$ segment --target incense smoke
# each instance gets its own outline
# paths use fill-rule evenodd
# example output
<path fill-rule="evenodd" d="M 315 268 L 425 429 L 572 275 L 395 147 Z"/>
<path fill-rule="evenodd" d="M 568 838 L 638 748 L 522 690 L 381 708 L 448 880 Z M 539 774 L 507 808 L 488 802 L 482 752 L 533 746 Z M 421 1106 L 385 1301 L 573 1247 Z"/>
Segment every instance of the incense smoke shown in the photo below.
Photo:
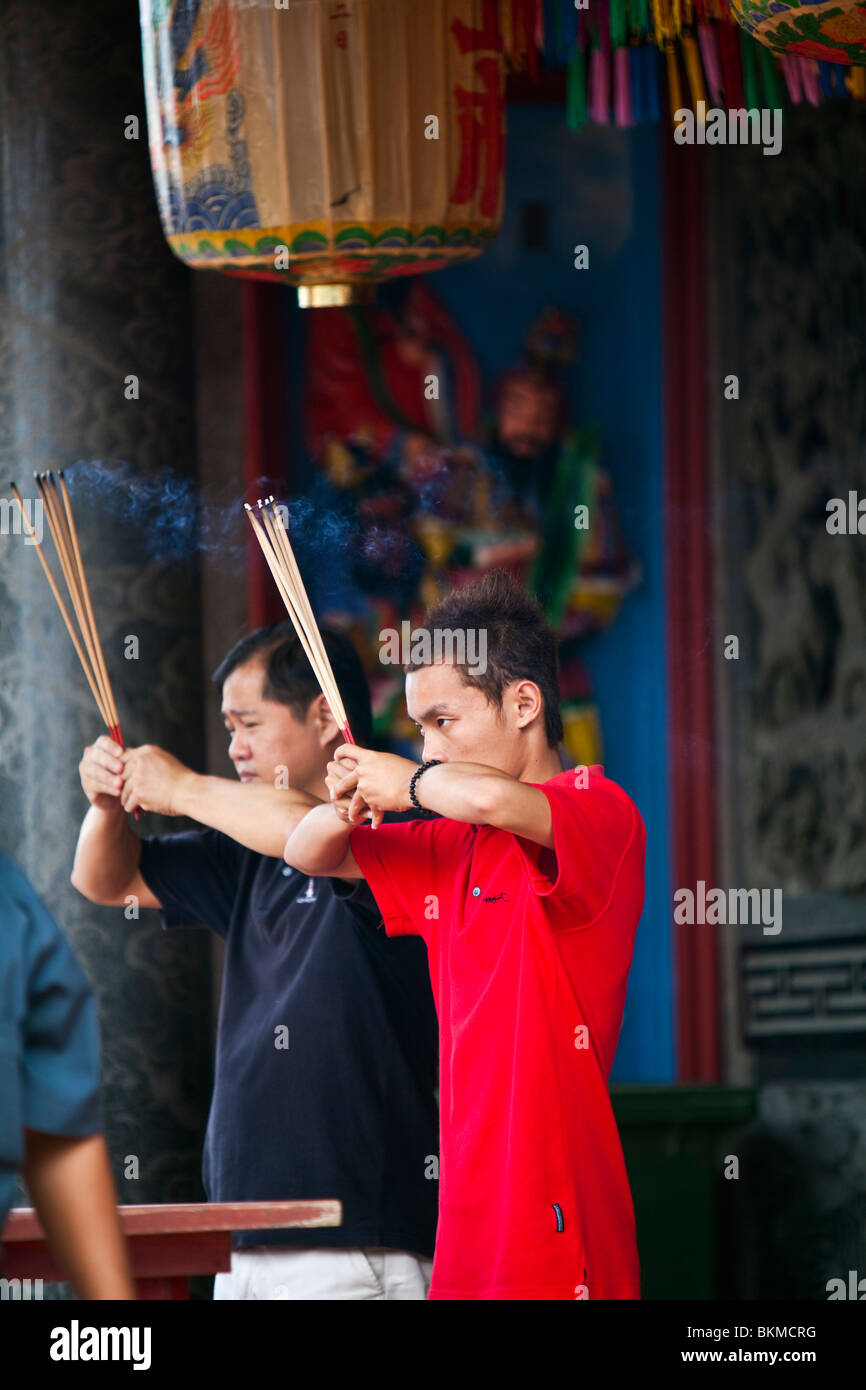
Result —
<path fill-rule="evenodd" d="M 261 478 L 243 488 L 200 486 L 198 480 L 168 470 L 146 476 L 126 461 L 80 460 L 64 471 L 75 513 L 83 521 L 88 511 L 120 537 L 125 554 L 155 564 L 189 564 L 201 553 L 223 570 L 245 575 L 250 565 L 251 530 L 244 514 L 244 502 L 271 495 L 274 480 Z M 288 506 L 290 539 L 315 609 L 335 608 L 361 613 L 365 609 L 353 579 L 353 563 L 358 557 L 372 564 L 379 563 L 393 532 L 359 517 L 349 498 L 318 475 L 303 496 L 287 499 L 284 493 L 274 499 Z"/>

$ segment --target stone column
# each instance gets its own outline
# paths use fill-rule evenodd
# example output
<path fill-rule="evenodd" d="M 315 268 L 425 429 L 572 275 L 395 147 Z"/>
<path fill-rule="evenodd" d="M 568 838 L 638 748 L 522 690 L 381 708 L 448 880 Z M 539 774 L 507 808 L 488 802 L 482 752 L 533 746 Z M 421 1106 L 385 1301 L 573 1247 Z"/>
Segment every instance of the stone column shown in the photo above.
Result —
<path fill-rule="evenodd" d="M 862 330 L 866 296 L 866 168 L 862 159 L 863 115 L 853 102 L 785 109 L 784 159 L 750 159 L 752 148 L 706 149 L 715 193 L 718 340 L 714 386 L 717 417 L 719 562 L 717 666 L 723 737 L 717 761 L 724 837 L 723 887 L 766 890 L 775 920 L 718 927 L 727 983 L 728 1076 L 741 1080 L 744 1055 L 757 1089 L 758 1124 L 740 1153 L 742 1179 L 729 1186 L 729 1234 L 739 1224 L 741 1251 L 749 1253 L 747 1298 L 825 1300 L 852 1269 L 866 1272 L 866 1085 L 863 1065 L 866 1012 L 862 983 L 866 946 L 866 567 L 862 534 L 828 530 L 828 502 L 866 496 L 866 344 Z M 739 397 L 722 400 L 722 379 L 737 374 Z M 729 634 L 741 643 L 736 661 L 722 655 Z"/>
<path fill-rule="evenodd" d="M 83 554 L 124 733 L 129 743 L 155 742 L 201 767 L 202 647 L 198 561 L 193 552 L 180 559 L 154 544 L 153 531 L 122 517 L 117 504 L 172 473 L 195 482 L 195 453 L 191 276 L 168 251 L 160 229 L 149 169 L 136 7 L 105 0 L 58 6 L 46 0 L 0 0 L 0 494 L 7 496 L 10 477 L 31 497 L 33 470 L 99 464 L 97 489 L 90 505 L 77 508 Z M 82 748 L 104 730 L 32 548 L 18 535 L 0 535 L 0 842 L 17 858 L 74 944 L 100 998 L 106 1124 L 122 1200 L 133 1203 L 200 1199 L 200 1142 L 210 1094 L 210 944 L 205 932 L 164 933 L 152 911 L 127 921 L 123 909 L 91 907 L 69 884 L 78 827 L 87 805 L 76 774 Z M 167 828 L 147 817 L 137 827 L 142 835 Z M 139 117 L 138 139 L 126 139 L 128 116 Z M 138 400 L 126 383 L 138 377 Z"/>

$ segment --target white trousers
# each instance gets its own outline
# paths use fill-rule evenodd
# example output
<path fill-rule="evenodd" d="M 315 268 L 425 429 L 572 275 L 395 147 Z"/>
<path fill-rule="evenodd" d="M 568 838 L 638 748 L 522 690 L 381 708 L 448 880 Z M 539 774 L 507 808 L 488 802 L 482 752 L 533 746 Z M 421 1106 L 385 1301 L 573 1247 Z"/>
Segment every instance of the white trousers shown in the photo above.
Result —
<path fill-rule="evenodd" d="M 387 1248 L 295 1249 L 281 1247 L 249 1247 L 241 1250 L 233 1250 L 231 1272 L 216 1274 L 213 1300 L 426 1300 L 434 1261 L 419 1255 Z"/>

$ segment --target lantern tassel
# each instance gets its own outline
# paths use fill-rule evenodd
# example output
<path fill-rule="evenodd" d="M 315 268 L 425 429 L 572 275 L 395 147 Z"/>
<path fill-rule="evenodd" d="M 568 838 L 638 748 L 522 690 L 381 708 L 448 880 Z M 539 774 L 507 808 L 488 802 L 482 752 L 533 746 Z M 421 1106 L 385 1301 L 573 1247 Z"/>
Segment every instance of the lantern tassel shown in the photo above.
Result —
<path fill-rule="evenodd" d="M 725 103 L 728 108 L 743 108 L 744 98 L 740 53 L 736 27 L 728 23 L 721 23 L 718 27 L 718 34 L 722 71 Z"/>
<path fill-rule="evenodd" d="M 668 79 L 669 101 L 669 113 L 672 119 L 677 111 L 684 109 L 683 93 L 675 42 L 669 39 L 665 41 L 665 53 Z"/>
<path fill-rule="evenodd" d="M 820 95 L 820 88 L 815 61 L 799 56 L 801 78 L 805 99 L 815 108 L 821 104 Z"/>
<path fill-rule="evenodd" d="M 605 124 L 609 123 L 610 104 L 608 67 L 604 53 L 600 47 L 596 47 L 591 50 L 590 61 L 589 86 L 590 90 L 589 95 L 590 117 L 595 124 Z"/>
<path fill-rule="evenodd" d="M 620 47 L 614 51 L 614 88 L 615 122 L 617 127 L 625 128 L 633 125 L 629 63 L 629 47 Z"/>
<path fill-rule="evenodd" d="M 703 102 L 707 105 L 707 95 L 702 70 L 698 43 L 693 35 L 684 33 L 681 40 L 693 108 L 697 110 L 697 102 Z"/>
<path fill-rule="evenodd" d="M 566 115 L 567 125 L 570 130 L 577 130 L 588 122 L 585 59 L 583 52 L 575 45 L 568 66 Z"/>
<path fill-rule="evenodd" d="M 543 53 L 545 49 L 546 39 L 545 0 L 536 0 L 535 14 L 534 40 L 536 48 L 539 53 Z"/>
<path fill-rule="evenodd" d="M 646 75 L 645 91 L 647 96 L 648 116 L 649 121 L 658 122 L 661 118 L 662 103 L 661 86 L 661 55 L 657 47 L 653 44 L 645 44 L 640 51 L 643 55 L 644 68 Z"/>
<path fill-rule="evenodd" d="M 609 22 L 610 28 L 610 43 L 616 50 L 627 44 L 628 34 L 627 16 L 628 8 L 628 0 L 610 0 Z"/>
<path fill-rule="evenodd" d="M 529 74 L 532 80 L 537 80 L 539 74 L 538 63 L 539 46 L 543 46 L 543 31 L 541 35 L 541 45 L 539 45 L 539 35 L 541 4 L 541 0 L 525 0 L 524 19 L 524 28 Z"/>
<path fill-rule="evenodd" d="M 862 101 L 866 100 L 866 68 L 852 66 L 845 75 L 845 85 L 850 95 L 853 100 Z"/>
<path fill-rule="evenodd" d="M 564 41 L 562 19 L 562 10 L 559 0 L 545 0 L 550 7 L 551 22 L 548 28 L 552 50 L 557 59 L 568 58 L 568 53 Z"/>
<path fill-rule="evenodd" d="M 760 44 L 758 54 L 762 76 L 766 107 L 783 110 L 782 91 L 772 54 L 764 46 Z"/>
<path fill-rule="evenodd" d="M 744 30 L 740 29 L 739 33 L 744 89 L 744 104 L 747 110 L 758 110 L 760 103 L 757 64 L 755 51 L 756 43 Z"/>
<path fill-rule="evenodd" d="M 828 100 L 832 100 L 836 94 L 835 90 L 836 84 L 835 80 L 838 70 L 836 65 L 819 60 L 817 64 L 818 76 L 823 96 Z"/>
<path fill-rule="evenodd" d="M 641 48 L 633 41 L 629 48 L 629 62 L 631 86 L 631 101 L 634 123 L 641 124 L 647 120 L 647 107 L 644 88 L 644 71 Z"/>
<path fill-rule="evenodd" d="M 721 71 L 719 59 L 719 53 L 714 24 L 700 23 L 698 27 L 698 38 L 703 64 L 703 68 L 710 91 L 713 106 L 720 107 L 723 99 Z"/>
<path fill-rule="evenodd" d="M 785 54 L 781 59 L 783 75 L 791 104 L 799 105 L 803 96 L 799 63 L 797 55 Z"/>

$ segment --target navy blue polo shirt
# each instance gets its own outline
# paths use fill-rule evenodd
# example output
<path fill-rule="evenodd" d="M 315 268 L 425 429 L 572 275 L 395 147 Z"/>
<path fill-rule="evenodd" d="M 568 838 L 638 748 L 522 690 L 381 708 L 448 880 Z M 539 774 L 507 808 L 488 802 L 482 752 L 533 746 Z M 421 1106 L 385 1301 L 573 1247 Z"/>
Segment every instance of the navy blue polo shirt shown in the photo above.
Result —
<path fill-rule="evenodd" d="M 62 933 L 15 862 L 0 849 L 0 1233 L 15 1197 L 16 1175 L 24 1158 L 23 1131 L 25 1127 L 57 1136 L 82 1137 L 101 1132 L 99 1028 L 91 986 Z"/>
<path fill-rule="evenodd" d="M 429 1179 L 430 1156 L 438 1153 L 438 1116 L 436 1104 L 437 1026 L 424 943 L 419 939 L 391 940 L 383 930 L 380 913 L 366 884 L 305 876 L 278 859 L 257 854 L 215 830 L 205 829 L 143 840 L 140 871 L 163 906 L 162 926 L 209 925 L 226 943 L 212 1099 L 204 1147 L 203 1181 L 211 1202 L 337 1198 L 344 1204 L 340 1228 L 236 1232 L 234 1244 L 321 1247 L 382 1246 L 433 1255 L 438 1183 Z"/>

